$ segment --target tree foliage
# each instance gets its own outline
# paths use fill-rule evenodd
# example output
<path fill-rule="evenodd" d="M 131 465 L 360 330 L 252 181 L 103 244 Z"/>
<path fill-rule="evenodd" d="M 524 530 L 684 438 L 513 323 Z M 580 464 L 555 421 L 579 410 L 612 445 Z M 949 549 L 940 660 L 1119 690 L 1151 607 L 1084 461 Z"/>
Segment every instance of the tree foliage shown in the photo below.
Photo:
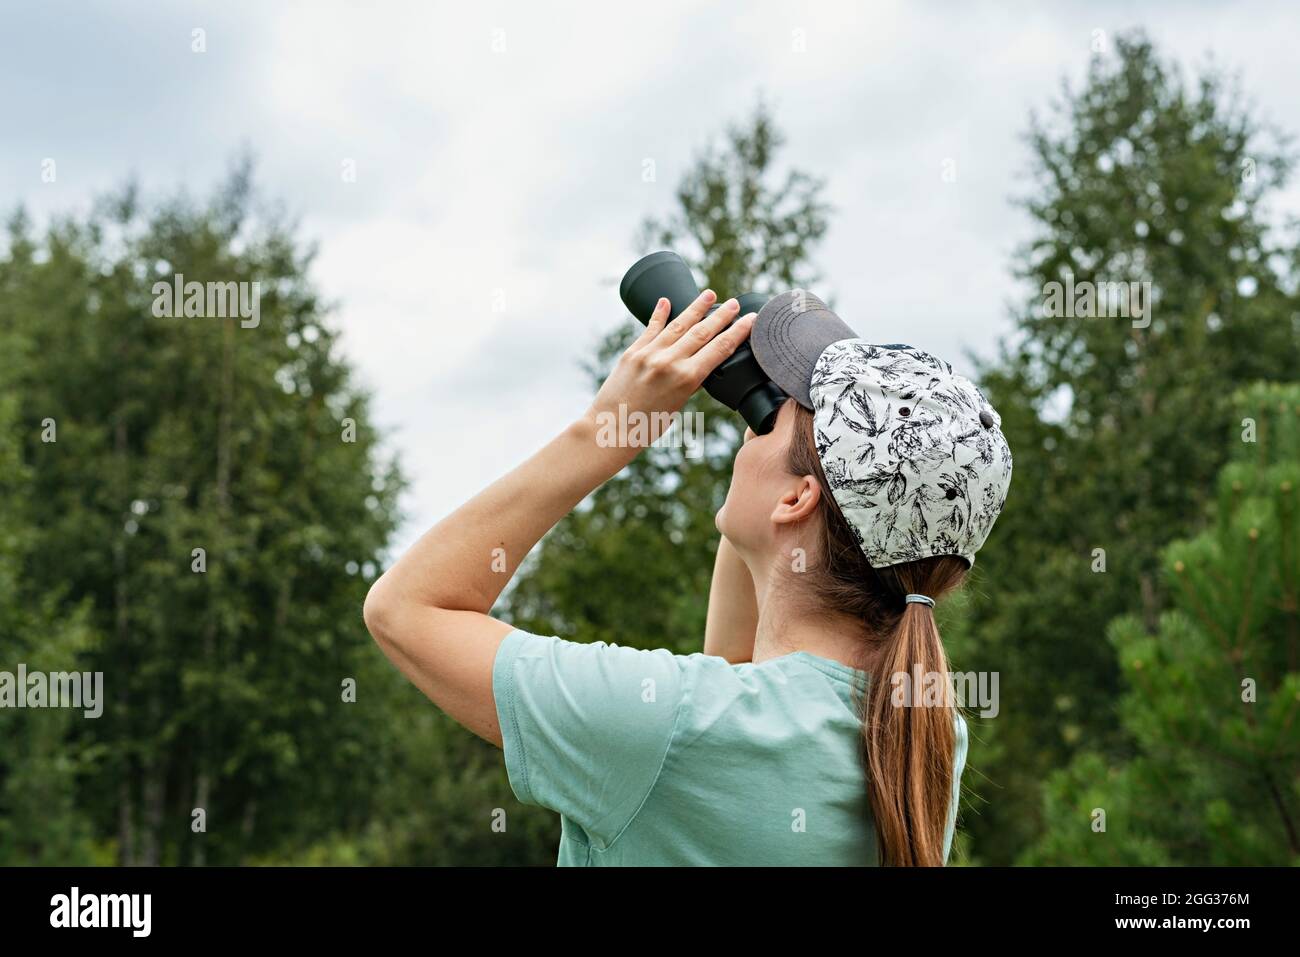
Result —
<path fill-rule="evenodd" d="M 1101 755 L 1086 751 L 1048 781 L 1045 798 L 1046 832 L 1025 857 L 1027 863 L 1078 864 L 1223 865 L 1300 864 L 1300 673 L 1300 385 L 1260 384 L 1236 396 L 1244 439 L 1217 479 L 1214 516 L 1203 533 L 1168 545 L 1160 560 L 1171 601 L 1153 634 L 1137 614 L 1118 618 L 1107 631 L 1128 688 L 1118 707 L 1131 759 L 1113 766 Z"/>
<path fill-rule="evenodd" d="M 385 456 L 310 273 L 311 253 L 283 215 L 259 202 L 244 165 L 211 198 L 146 204 L 133 186 L 39 232 L 15 214 L 0 259 L 0 668 L 103 671 L 107 702 L 98 720 L 55 709 L 0 714 L 0 863 L 554 863 L 554 817 L 513 803 L 499 753 L 436 710 L 376 653 L 359 619 L 362 601 L 396 521 L 402 474 Z M 965 591 L 940 611 L 953 666 L 1000 675 L 999 717 L 973 720 L 965 814 L 954 859 L 980 863 L 1296 863 L 1296 510 L 1300 349 L 1300 243 L 1269 207 L 1293 171 L 1287 141 L 1259 123 L 1223 75 L 1209 68 L 1189 80 L 1137 33 L 1126 35 L 1028 128 L 1031 173 L 1023 203 L 1035 233 L 1014 261 L 1028 294 L 997 354 L 977 362 L 980 385 L 997 406 L 1016 461 L 1010 499 Z M 721 505 L 744 423 L 701 392 L 686 409 L 703 416 L 702 455 L 654 447 L 602 487 L 542 541 L 503 598 L 497 613 L 528 630 L 687 653 L 700 650 Z M 642 225 L 637 249 L 675 248 L 721 296 L 816 286 L 815 254 L 831 213 L 818 178 L 780 164 L 781 135 L 763 107 L 697 156 L 666 215 Z M 155 284 L 179 275 L 201 282 L 260 283 L 260 319 L 155 316 Z M 1151 321 L 1046 315 L 1047 289 L 1070 283 L 1150 283 Z M 626 315 L 594 351 L 588 367 L 595 388 L 639 328 Z M 1242 418 L 1259 422 L 1258 443 L 1241 441 Z M 1091 830 L 1094 808 L 1106 810 L 1105 834 Z M 1243 680 L 1254 681 L 1256 702 L 1241 699 Z"/>
<path fill-rule="evenodd" d="M 980 382 L 999 409 L 1016 462 L 1008 504 L 977 566 L 970 617 L 961 624 L 965 667 L 1000 672 L 1006 700 L 998 719 L 974 729 L 981 777 L 973 796 L 979 813 L 968 818 L 977 852 L 988 863 L 1010 863 L 1040 832 L 1040 782 L 1081 748 L 1120 744 L 1112 703 L 1119 693 L 1119 672 L 1103 641 L 1111 618 L 1134 612 L 1150 631 L 1169 597 L 1156 571 L 1161 548 L 1193 527 L 1213 494 L 1215 477 L 1232 448 L 1233 392 L 1255 380 L 1288 380 L 1300 366 L 1300 308 L 1295 231 L 1274 226 L 1267 203 L 1285 183 L 1293 165 L 1282 138 L 1257 122 L 1222 75 L 1209 69 L 1190 83 L 1138 33 L 1118 37 L 1113 55 L 1094 59 L 1082 90 L 1065 90 L 1047 118 L 1033 120 L 1028 138 L 1035 173 L 1024 205 L 1037 234 L 1016 259 L 1030 296 L 999 356 L 981 364 Z M 1044 315 L 1046 290 L 1069 275 L 1077 282 L 1150 282 L 1153 301 L 1149 324 L 1127 318 L 1074 318 Z"/>
<path fill-rule="evenodd" d="M 21 215 L 14 219 L 0 273 L 0 334 L 5 337 L 6 442 L 22 462 L 23 500 L 9 500 L 5 525 L 23 543 L 11 556 L 21 580 L 50 587 L 41 597 L 61 629 L 89 628 L 91 639 L 61 654 L 43 637 L 31 657 L 51 661 L 77 651 L 78 669 L 103 673 L 106 702 L 99 719 L 36 718 L 45 727 L 68 719 L 67 753 L 80 756 L 76 798 L 94 835 L 123 863 L 227 863 L 367 818 L 374 801 L 368 779 L 382 764 L 387 721 L 379 710 L 343 701 L 343 681 L 358 682 L 358 700 L 392 698 L 396 686 L 365 637 L 358 614 L 377 556 L 392 529 L 400 475 L 379 457 L 365 402 L 337 353 L 335 331 L 306 274 L 310 258 L 271 210 L 259 217 L 246 165 L 206 205 L 178 199 L 147 210 L 132 187 L 102 202 L 88 217 L 60 219 L 35 240 Z M 155 282 L 171 284 L 176 273 L 194 281 L 260 284 L 260 319 L 157 315 Z M 53 442 L 41 430 L 46 420 L 57 427 Z M 202 810 L 207 831 L 194 830 Z"/>

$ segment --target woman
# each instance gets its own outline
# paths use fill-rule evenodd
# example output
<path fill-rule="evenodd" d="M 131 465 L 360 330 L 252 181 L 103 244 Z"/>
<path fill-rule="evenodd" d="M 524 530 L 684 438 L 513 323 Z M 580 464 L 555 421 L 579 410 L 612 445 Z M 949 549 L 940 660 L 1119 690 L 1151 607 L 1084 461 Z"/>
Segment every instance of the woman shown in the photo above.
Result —
<path fill-rule="evenodd" d="M 819 300 L 801 291 L 785 293 L 740 320 L 735 299 L 708 314 L 716 296 L 708 289 L 669 323 L 669 302 L 661 299 L 643 335 L 623 354 L 586 413 L 540 451 L 427 532 L 371 589 L 365 605 L 366 624 L 387 655 L 431 700 L 467 728 L 503 749 L 509 782 L 519 800 L 553 809 L 562 816 L 561 865 L 742 864 L 943 865 L 950 853 L 967 744 L 965 724 L 953 705 L 947 661 L 933 617 L 933 603 L 960 584 L 1005 500 L 1012 462 L 995 413 L 977 389 L 940 360 L 907 346 L 865 344 Z M 600 422 L 674 412 L 751 333 L 753 352 L 766 373 L 789 395 L 768 435 L 747 432 L 717 524 L 721 533 L 702 652 L 686 655 L 530 634 L 490 617 L 488 612 L 525 555 L 552 526 L 640 451 L 600 441 Z"/>

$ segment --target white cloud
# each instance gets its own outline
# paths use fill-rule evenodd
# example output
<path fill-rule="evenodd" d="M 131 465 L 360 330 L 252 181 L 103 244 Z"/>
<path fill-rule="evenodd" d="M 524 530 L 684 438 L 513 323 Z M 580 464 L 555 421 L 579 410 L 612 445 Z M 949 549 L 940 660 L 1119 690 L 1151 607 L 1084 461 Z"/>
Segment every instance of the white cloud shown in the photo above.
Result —
<path fill-rule="evenodd" d="M 6 92 L 0 178 L 39 215 L 75 206 L 134 171 L 153 189 L 184 183 L 203 193 L 243 143 L 258 156 L 260 186 L 302 215 L 305 235 L 321 244 L 314 274 L 329 299 L 339 300 L 344 346 L 377 397 L 376 409 L 414 480 L 400 546 L 539 445 L 590 400 L 578 365 L 599 333 L 625 318 L 612 283 L 636 255 L 630 243 L 640 218 L 671 207 L 675 182 L 707 140 L 749 113 L 762 91 L 789 139 L 785 160 L 825 178 L 836 213 L 817 263 L 843 315 L 864 334 L 918 343 L 958 361 L 966 347 L 985 353 L 1008 327 L 1003 302 L 1016 296 L 1008 259 L 1027 224 L 1007 201 L 1019 192 L 1028 156 L 1020 140 L 1030 107 L 1045 107 L 1064 76 L 1082 77 L 1094 28 L 1112 32 L 1135 22 L 1127 4 L 996 5 L 805 3 L 706 5 L 331 3 L 237 3 L 118 7 L 49 3 L 6 14 L 0 37 L 0 79 Z M 1195 63 L 1211 48 L 1222 63 L 1242 67 L 1247 89 L 1272 119 L 1293 122 L 1298 113 L 1292 56 L 1278 39 L 1295 32 L 1297 16 L 1287 3 L 1238 4 L 1229 9 L 1162 3 L 1143 6 L 1147 27 L 1164 52 Z M 58 187 L 40 185 L 39 160 L 60 157 Z M 198 24 L 208 30 L 208 53 L 190 53 L 188 31 Z M 643 159 L 656 161 L 658 182 L 641 182 Z M 342 160 L 356 160 L 357 182 L 342 182 Z M 945 158 L 956 162 L 957 182 L 940 179 Z M 1299 187 L 1285 197 L 1292 212 L 1300 208 Z"/>

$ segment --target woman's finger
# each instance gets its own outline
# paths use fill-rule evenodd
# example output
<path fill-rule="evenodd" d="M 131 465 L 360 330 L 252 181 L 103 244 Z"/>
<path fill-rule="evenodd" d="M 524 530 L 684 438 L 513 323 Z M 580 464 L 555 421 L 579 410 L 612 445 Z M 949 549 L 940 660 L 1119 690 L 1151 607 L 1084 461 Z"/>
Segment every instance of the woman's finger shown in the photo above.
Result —
<path fill-rule="evenodd" d="M 678 341 L 686 331 L 696 324 L 706 315 L 709 308 L 716 299 L 716 294 L 711 289 L 706 289 L 687 307 L 674 319 L 666 325 L 663 331 L 657 338 L 657 345 L 666 348 Z"/>
<path fill-rule="evenodd" d="M 672 348 L 673 355 L 683 358 L 695 355 L 717 336 L 721 331 L 731 325 L 739 312 L 740 307 L 737 300 L 733 298 L 721 305 L 710 315 L 685 332 Z"/>
<path fill-rule="evenodd" d="M 649 321 L 640 337 L 634 341 L 627 351 L 631 353 L 639 350 L 652 340 L 658 336 L 663 329 L 670 311 L 671 305 L 668 299 L 661 297 L 657 302 Z"/>
<path fill-rule="evenodd" d="M 734 353 L 749 335 L 757 313 L 750 313 L 737 320 L 726 330 L 713 338 L 688 361 L 696 379 L 701 382 L 725 360 Z"/>

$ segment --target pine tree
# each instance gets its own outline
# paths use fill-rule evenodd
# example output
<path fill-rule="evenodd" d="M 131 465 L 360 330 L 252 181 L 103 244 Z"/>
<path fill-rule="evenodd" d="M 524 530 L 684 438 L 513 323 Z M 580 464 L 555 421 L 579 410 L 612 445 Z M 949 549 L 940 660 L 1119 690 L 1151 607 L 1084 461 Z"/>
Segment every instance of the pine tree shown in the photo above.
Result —
<path fill-rule="evenodd" d="M 1189 80 L 1139 33 L 1117 36 L 1113 54 L 1095 57 L 1082 88 L 1065 89 L 1048 116 L 1034 118 L 1028 138 L 1033 163 L 1025 205 L 1036 235 L 1016 258 L 1030 297 L 1000 358 L 980 368 L 979 381 L 1000 412 L 1016 465 L 1007 505 L 974 571 L 970 617 L 951 633 L 952 648 L 964 667 L 1001 674 L 1002 705 L 998 719 L 973 725 L 971 840 L 985 863 L 1008 864 L 1041 833 L 1041 782 L 1079 751 L 1119 732 L 1112 704 L 1120 692 L 1120 675 L 1103 642 L 1108 622 L 1133 611 L 1153 630 L 1166 596 L 1156 569 L 1158 552 L 1201 514 L 1228 452 L 1220 438 L 1233 422 L 1233 392 L 1257 380 L 1287 381 L 1300 366 L 1300 301 L 1296 294 L 1298 248 L 1293 231 L 1271 228 L 1270 200 L 1285 185 L 1294 165 L 1283 138 L 1256 119 L 1227 78 L 1212 68 Z M 1150 282 L 1152 309 L 1144 319 L 1048 315 L 1045 306 L 1049 284 L 1070 278 L 1076 283 Z"/>
<path fill-rule="evenodd" d="M 1212 525 L 1198 536 L 1166 547 L 1160 560 L 1172 606 L 1161 614 L 1154 634 L 1136 614 L 1117 619 L 1107 632 L 1128 687 L 1119 711 L 1132 759 L 1110 767 L 1102 753 L 1086 753 L 1048 783 L 1045 808 L 1047 834 L 1026 857 L 1026 863 L 1300 865 L 1300 572 L 1300 385 L 1260 384 L 1237 394 L 1232 459 L 1219 474 Z"/>

